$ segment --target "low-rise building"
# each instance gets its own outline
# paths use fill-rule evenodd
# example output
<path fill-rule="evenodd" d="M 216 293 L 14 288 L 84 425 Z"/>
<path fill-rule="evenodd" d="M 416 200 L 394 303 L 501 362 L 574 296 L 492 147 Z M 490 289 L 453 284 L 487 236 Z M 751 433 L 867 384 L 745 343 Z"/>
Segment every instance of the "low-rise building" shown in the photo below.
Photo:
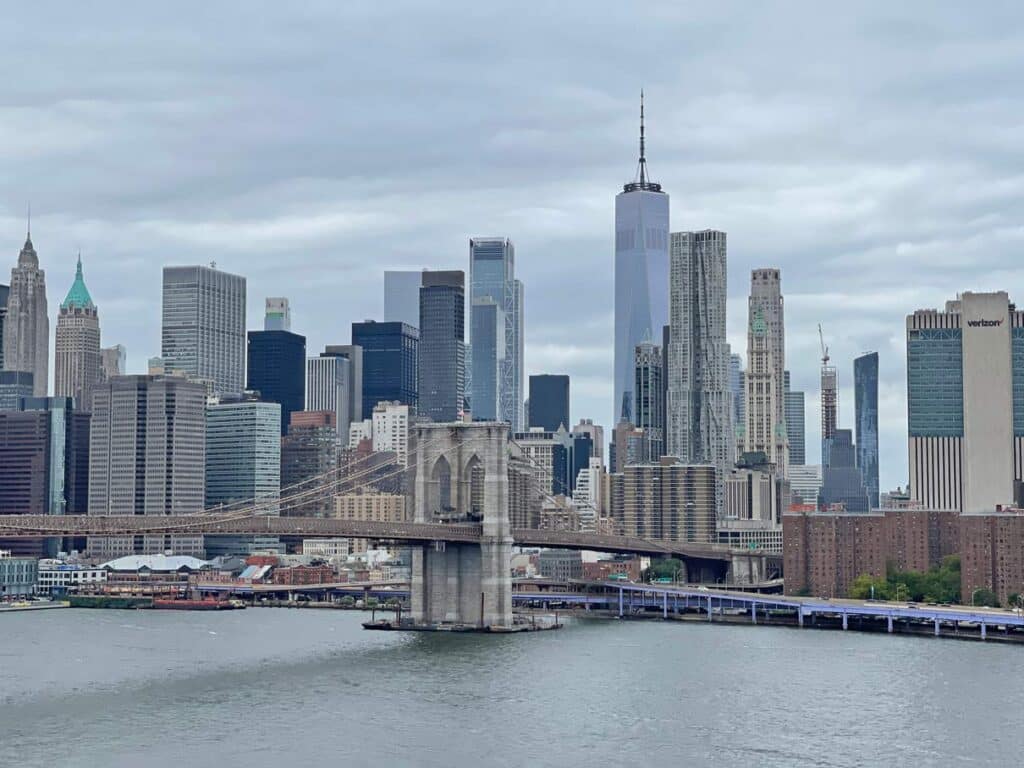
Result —
<path fill-rule="evenodd" d="M 90 588 L 105 583 L 107 579 L 108 571 L 98 566 L 89 566 L 52 559 L 43 559 L 38 562 L 38 570 L 37 593 L 44 595 L 58 595 Z"/>
<path fill-rule="evenodd" d="M 538 556 L 538 570 L 543 577 L 561 581 L 566 581 L 583 578 L 583 566 L 581 552 L 572 550 L 546 549 L 541 551 Z"/>
<path fill-rule="evenodd" d="M 0 599 L 22 598 L 35 594 L 38 578 L 38 560 L 33 557 L 14 557 L 8 550 L 0 550 Z"/>

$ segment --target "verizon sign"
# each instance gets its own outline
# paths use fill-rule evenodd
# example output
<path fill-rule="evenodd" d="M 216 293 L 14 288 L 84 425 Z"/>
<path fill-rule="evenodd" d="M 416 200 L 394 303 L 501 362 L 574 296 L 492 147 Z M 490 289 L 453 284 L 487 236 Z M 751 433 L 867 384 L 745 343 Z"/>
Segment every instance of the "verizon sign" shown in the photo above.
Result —
<path fill-rule="evenodd" d="M 1003 319 L 992 320 L 982 319 L 976 320 L 968 320 L 966 324 L 970 327 L 997 327 L 1002 325 L 1004 321 Z"/>

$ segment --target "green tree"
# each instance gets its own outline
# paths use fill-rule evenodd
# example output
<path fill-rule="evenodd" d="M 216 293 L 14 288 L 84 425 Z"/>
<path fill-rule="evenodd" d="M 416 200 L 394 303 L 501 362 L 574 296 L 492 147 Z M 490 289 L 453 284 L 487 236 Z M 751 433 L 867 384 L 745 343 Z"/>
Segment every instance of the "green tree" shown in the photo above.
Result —
<path fill-rule="evenodd" d="M 971 605 L 993 607 L 999 607 L 999 603 L 997 595 L 991 590 L 987 588 L 980 588 L 973 591 L 971 595 Z"/>
<path fill-rule="evenodd" d="M 887 600 L 891 598 L 892 587 L 886 579 L 877 578 L 865 573 L 860 575 L 852 582 L 848 591 L 849 598 L 858 599 L 868 599 L 874 597 L 874 599 Z M 874 590 L 872 593 L 872 586 Z"/>
<path fill-rule="evenodd" d="M 355 606 L 356 600 L 353 596 L 347 595 L 341 598 L 340 604 L 344 607 L 350 608 Z"/>
<path fill-rule="evenodd" d="M 682 561 L 674 558 L 664 558 L 660 559 L 653 559 L 649 567 L 642 572 L 642 581 L 649 581 L 661 578 L 675 579 L 679 573 L 683 571 L 683 565 Z"/>

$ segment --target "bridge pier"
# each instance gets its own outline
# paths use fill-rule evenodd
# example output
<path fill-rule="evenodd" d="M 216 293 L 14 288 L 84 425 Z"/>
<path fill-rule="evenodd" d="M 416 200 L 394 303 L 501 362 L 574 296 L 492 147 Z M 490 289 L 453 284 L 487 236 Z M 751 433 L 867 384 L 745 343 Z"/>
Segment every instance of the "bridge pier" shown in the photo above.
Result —
<path fill-rule="evenodd" d="M 482 514 L 482 536 L 479 542 L 464 543 L 442 542 L 415 547 L 412 554 L 410 618 L 415 625 L 454 624 L 483 627 L 512 627 L 512 582 L 510 568 L 513 542 L 508 509 L 507 443 L 509 425 L 490 422 L 423 424 L 417 427 L 417 454 L 414 511 L 415 523 L 432 523 L 446 517 L 459 520 Z"/>

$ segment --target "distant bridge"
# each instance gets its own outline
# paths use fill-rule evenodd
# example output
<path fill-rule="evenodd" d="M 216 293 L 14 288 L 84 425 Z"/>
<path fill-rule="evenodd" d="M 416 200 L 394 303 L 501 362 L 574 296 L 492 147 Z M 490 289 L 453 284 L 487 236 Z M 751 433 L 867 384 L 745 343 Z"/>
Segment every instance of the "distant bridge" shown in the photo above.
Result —
<path fill-rule="evenodd" d="M 314 538 L 354 538 L 422 544 L 438 542 L 478 543 L 484 533 L 480 524 L 444 524 L 401 522 L 358 521 L 335 518 L 291 517 L 227 513 L 179 516 L 23 515 L 0 515 L 0 537 L 105 537 L 168 534 L 213 536 L 262 535 Z M 738 558 L 758 557 L 776 564 L 780 556 L 758 551 L 738 550 L 721 545 L 647 540 L 633 537 L 576 532 L 526 529 L 511 529 L 514 545 L 523 546 L 582 550 L 650 556 L 668 556 L 727 567 Z"/>

